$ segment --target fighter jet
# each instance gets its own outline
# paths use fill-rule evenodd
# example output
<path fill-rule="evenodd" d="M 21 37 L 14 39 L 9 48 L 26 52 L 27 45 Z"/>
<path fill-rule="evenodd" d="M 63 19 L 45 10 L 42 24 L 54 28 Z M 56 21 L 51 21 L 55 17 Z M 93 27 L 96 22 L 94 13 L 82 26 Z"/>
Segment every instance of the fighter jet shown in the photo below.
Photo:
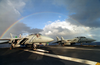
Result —
<path fill-rule="evenodd" d="M 80 37 L 76 37 L 73 39 L 67 39 L 67 40 L 62 37 L 61 36 L 61 40 L 59 37 L 55 37 L 57 38 L 57 42 L 55 43 L 58 43 L 62 45 L 62 46 L 67 45 L 72 45 L 76 43 L 90 43 L 97 40 L 89 38 L 87 38 L 82 36 Z"/>
<path fill-rule="evenodd" d="M 45 44 L 54 40 L 55 39 L 49 38 L 51 37 L 44 36 L 40 34 L 31 34 L 28 36 L 22 38 L 20 34 L 19 37 L 20 38 L 13 38 L 12 34 L 10 34 L 11 38 L 5 39 L 0 39 L 1 40 L 8 40 L 8 43 L 12 44 L 11 45 L 10 49 L 17 47 L 20 47 L 22 45 L 27 47 L 27 45 L 31 45 L 34 49 L 36 49 L 38 45 L 42 44 L 46 45 Z M 7 44 L 7 41 L 6 42 Z"/>

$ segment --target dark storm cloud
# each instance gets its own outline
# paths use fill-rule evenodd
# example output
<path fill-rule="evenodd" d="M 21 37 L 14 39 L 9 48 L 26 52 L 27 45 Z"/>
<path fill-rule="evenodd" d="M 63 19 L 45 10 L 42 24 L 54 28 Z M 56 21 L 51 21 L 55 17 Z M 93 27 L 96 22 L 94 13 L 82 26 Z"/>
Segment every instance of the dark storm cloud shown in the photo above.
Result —
<path fill-rule="evenodd" d="M 18 36 L 20 34 L 27 33 L 31 34 L 29 33 L 38 33 L 44 30 L 40 29 L 35 28 L 37 29 L 34 28 L 30 29 L 30 27 L 27 27 L 26 24 L 22 23 L 18 22 L 20 23 L 18 23 L 9 30 L 5 36 L 5 37 L 10 36 L 10 32 L 11 33 Z"/>
<path fill-rule="evenodd" d="M 0 0 L 0 37 L 4 32 L 4 31 L 16 21 L 18 20 L 18 17 L 19 19 L 21 15 L 20 12 L 22 12 L 24 7 L 25 7 L 26 3 L 26 1 L 24 0 Z M 10 29 L 6 34 L 4 37 L 9 37 L 10 35 L 10 33 L 12 33 L 16 35 L 21 34 L 26 32 L 31 33 L 37 33 L 43 30 L 39 29 L 33 29 L 35 28 L 31 29 L 32 28 L 28 27 L 23 23 L 18 23 Z"/>
<path fill-rule="evenodd" d="M 13 7 L 11 1 L 7 0 L 1 0 L 0 3 L 0 37 L 6 29 L 13 23 L 15 22 L 20 15 L 20 13 L 18 12 L 19 11 L 15 9 L 14 4 Z M 24 5 L 23 4 L 23 6 L 24 6 Z"/>
<path fill-rule="evenodd" d="M 69 16 L 70 18 L 66 21 L 70 21 L 68 20 L 73 19 L 79 22 L 80 22 L 80 24 L 91 27 L 100 27 L 100 0 L 54 0 L 54 4 L 57 5 L 63 6 L 66 7 L 66 8 L 69 12 L 70 13 Z M 72 24 L 74 24 L 76 23 L 73 23 L 71 20 Z"/>

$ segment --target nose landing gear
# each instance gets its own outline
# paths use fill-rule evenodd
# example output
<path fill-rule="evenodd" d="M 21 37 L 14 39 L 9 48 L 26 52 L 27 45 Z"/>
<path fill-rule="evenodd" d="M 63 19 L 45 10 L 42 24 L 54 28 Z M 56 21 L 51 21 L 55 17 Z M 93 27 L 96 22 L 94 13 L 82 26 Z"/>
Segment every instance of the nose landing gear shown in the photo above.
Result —
<path fill-rule="evenodd" d="M 33 43 L 32 46 L 34 51 L 35 49 L 36 51 L 37 45 Z"/>

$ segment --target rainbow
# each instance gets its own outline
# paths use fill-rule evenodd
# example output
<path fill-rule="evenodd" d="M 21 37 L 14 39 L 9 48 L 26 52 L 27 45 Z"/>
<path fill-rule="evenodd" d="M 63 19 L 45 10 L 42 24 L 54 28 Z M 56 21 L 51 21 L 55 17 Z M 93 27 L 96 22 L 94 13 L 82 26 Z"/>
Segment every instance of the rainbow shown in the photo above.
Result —
<path fill-rule="evenodd" d="M 19 20 L 15 22 L 6 29 L 0 37 L 0 39 L 6 34 L 8 30 L 20 21 L 20 20 Z M 22 21 L 23 18 L 21 18 Z"/>
<path fill-rule="evenodd" d="M 16 24 L 25 18 L 33 14 L 30 14 L 30 15 L 23 17 L 17 21 L 15 22 L 6 29 L 0 37 L 0 40 L 7 32 L 7 31 L 11 30 L 9 29 L 11 28 Z M 35 14 L 37 14 L 36 12 Z"/>
<path fill-rule="evenodd" d="M 15 25 L 22 20 L 30 16 L 39 14 L 44 13 L 49 13 L 60 14 L 66 16 L 66 15 L 60 13 L 54 12 L 36 12 L 38 13 L 33 13 L 24 17 L 23 17 L 20 19 L 16 21 L 6 29 L 0 37 L 0 40 L 7 32 L 8 31 Z M 80 24 L 79 22 L 74 19 L 73 20 L 79 23 Z M 85 26 L 84 28 L 87 32 L 88 30 L 85 29 Z M 90 35 L 91 37 L 93 36 L 91 35 Z M 70 18 L 72 19 L 71 16 Z M 67 17 L 68 17 L 68 16 L 67 15 Z M 89 32 L 89 34 L 90 34 L 90 33 Z"/>

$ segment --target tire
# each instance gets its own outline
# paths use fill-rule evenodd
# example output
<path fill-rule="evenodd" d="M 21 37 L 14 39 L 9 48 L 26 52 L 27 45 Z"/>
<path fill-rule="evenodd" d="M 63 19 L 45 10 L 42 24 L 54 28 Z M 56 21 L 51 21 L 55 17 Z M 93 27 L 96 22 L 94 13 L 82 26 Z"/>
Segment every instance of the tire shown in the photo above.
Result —
<path fill-rule="evenodd" d="M 64 42 L 63 44 L 62 42 L 61 46 L 65 46 Z"/>
<path fill-rule="evenodd" d="M 65 44 L 62 45 L 65 46 Z"/>
<path fill-rule="evenodd" d="M 27 48 L 28 47 L 27 43 L 25 47 Z"/>

